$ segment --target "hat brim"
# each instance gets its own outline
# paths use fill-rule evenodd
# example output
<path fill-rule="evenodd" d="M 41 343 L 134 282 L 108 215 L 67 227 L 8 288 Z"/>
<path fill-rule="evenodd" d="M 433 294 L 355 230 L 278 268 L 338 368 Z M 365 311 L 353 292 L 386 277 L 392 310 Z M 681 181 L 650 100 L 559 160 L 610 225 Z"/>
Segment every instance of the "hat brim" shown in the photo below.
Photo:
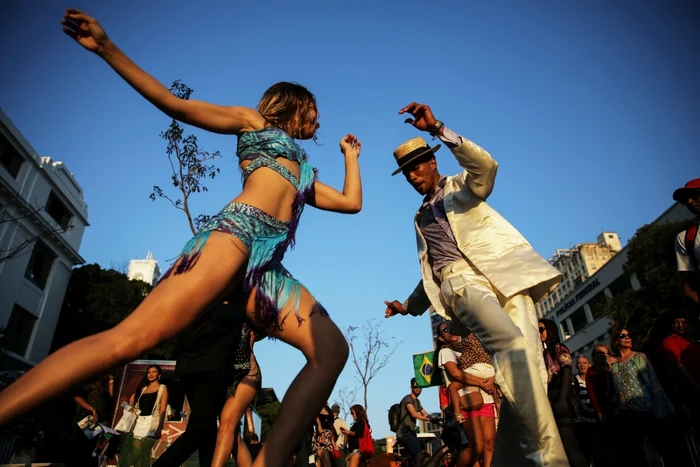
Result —
<path fill-rule="evenodd" d="M 673 196 L 674 200 L 682 203 L 687 201 L 691 196 L 693 192 L 697 192 L 699 190 L 696 188 L 687 188 L 683 187 L 685 188 L 680 188 L 674 191 Z"/>
<path fill-rule="evenodd" d="M 404 166 L 405 167 L 417 159 L 424 156 L 429 153 L 434 153 L 441 148 L 441 144 L 436 145 L 428 148 L 424 151 L 416 154 L 401 163 L 398 168 L 390 175 L 394 176 L 403 171 Z"/>

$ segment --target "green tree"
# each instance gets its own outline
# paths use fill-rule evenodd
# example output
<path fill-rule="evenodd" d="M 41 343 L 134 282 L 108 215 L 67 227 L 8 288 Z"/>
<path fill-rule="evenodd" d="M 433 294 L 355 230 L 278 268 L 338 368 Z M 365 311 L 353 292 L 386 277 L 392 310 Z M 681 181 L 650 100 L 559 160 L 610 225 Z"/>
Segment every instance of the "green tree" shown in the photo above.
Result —
<path fill-rule="evenodd" d="M 612 297 L 606 304 L 604 312 L 614 325 L 628 329 L 634 337 L 635 346 L 643 347 L 647 344 L 656 344 L 668 331 L 667 323 L 662 318 L 670 312 L 687 307 L 687 303 L 682 290 L 682 282 L 677 272 L 676 257 L 674 248 L 676 234 L 692 225 L 692 221 L 684 221 L 648 224 L 638 229 L 626 248 L 627 252 L 627 261 L 624 267 L 624 272 L 627 277 L 635 277 L 641 285 L 640 291 L 629 289 Z"/>
<path fill-rule="evenodd" d="M 88 264 L 73 270 L 66 292 L 52 343 L 52 352 L 76 340 L 110 329 L 119 323 L 134 310 L 151 290 L 152 286 L 145 282 L 137 280 L 129 280 L 125 274 L 111 269 L 103 269 L 97 264 Z M 166 345 L 148 352 L 143 358 L 172 359 L 173 344 Z"/>
<path fill-rule="evenodd" d="M 163 198 L 167 200 L 177 209 L 184 212 L 193 235 L 197 233 L 202 224 L 208 220 L 209 216 L 202 214 L 194 216 L 191 209 L 190 198 L 192 194 L 209 191 L 202 181 L 209 179 L 214 179 L 220 172 L 218 168 L 206 163 L 221 155 L 219 151 L 211 153 L 201 150 L 198 146 L 197 137 L 192 134 L 185 136 L 184 130 L 177 120 L 172 119 L 168 129 L 159 135 L 167 141 L 166 152 L 171 169 L 171 182 L 179 194 L 173 198 L 158 186 L 154 186 L 149 199 Z M 170 91 L 177 97 L 184 100 L 188 100 L 194 91 L 177 79 L 171 86 Z"/>
<path fill-rule="evenodd" d="M 280 406 L 281 405 L 279 401 L 275 401 L 264 405 L 256 407 L 256 410 L 261 419 L 261 441 L 265 440 L 279 412 Z"/>

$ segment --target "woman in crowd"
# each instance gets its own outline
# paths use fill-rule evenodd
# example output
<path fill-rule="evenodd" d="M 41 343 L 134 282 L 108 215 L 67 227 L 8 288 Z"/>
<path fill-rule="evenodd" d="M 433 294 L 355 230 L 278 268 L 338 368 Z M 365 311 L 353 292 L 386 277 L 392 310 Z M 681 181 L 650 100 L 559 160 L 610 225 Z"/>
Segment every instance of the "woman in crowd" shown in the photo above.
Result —
<path fill-rule="evenodd" d="M 645 462 L 643 446 L 644 440 L 652 438 L 655 419 L 659 420 L 671 416 L 674 412 L 672 405 L 660 384 L 655 372 L 646 355 L 632 350 L 633 343 L 631 333 L 623 327 L 620 331 L 613 331 L 614 346 L 619 352 L 617 359 L 612 363 L 610 372 L 614 386 L 615 430 L 617 450 L 620 456 L 629 456 L 630 465 L 641 465 Z"/>
<path fill-rule="evenodd" d="M 333 427 L 334 418 L 330 408 L 327 403 L 322 409 L 316 419 L 315 432 L 313 443 L 313 450 L 316 454 L 317 458 L 317 467 L 331 467 L 331 451 L 336 440 Z"/>
<path fill-rule="evenodd" d="M 365 458 L 360 452 L 360 440 L 365 434 L 365 430 L 370 428 L 367 418 L 366 412 L 363 406 L 357 404 L 350 407 L 350 412 L 354 421 L 349 430 L 341 427 L 341 430 L 346 436 L 348 440 L 348 448 L 349 454 L 346 459 L 348 467 L 358 467 L 362 464 L 364 465 L 369 459 Z"/>
<path fill-rule="evenodd" d="M 438 368 L 443 370 L 442 377 L 447 385 L 452 407 L 468 438 L 468 447 L 461 451 L 457 461 L 458 467 L 469 467 L 480 461 L 480 467 L 489 467 L 492 460 L 496 433 L 494 401 L 495 388 L 493 367 L 490 358 L 477 338 L 472 334 L 466 338 L 451 334 L 448 322 L 442 322 L 438 327 L 438 348 L 435 352 L 438 356 Z M 465 410 L 460 402 L 459 388 L 472 388 L 476 391 L 469 400 L 463 405 L 471 410 Z"/>
<path fill-rule="evenodd" d="M 160 383 L 162 375 L 162 368 L 158 365 L 151 365 L 147 369 L 144 379 L 135 393 L 131 395 L 129 402 L 130 404 L 140 410 L 136 425 L 133 431 L 134 437 L 139 438 L 148 437 L 156 439 L 160 438 L 160 434 L 162 429 L 167 410 L 168 400 L 168 391 L 166 386 Z"/>
<path fill-rule="evenodd" d="M 573 389 L 572 382 L 573 375 L 572 370 L 572 357 L 567 347 L 560 342 L 560 338 L 556 323 L 548 319 L 539 319 L 539 326 L 540 337 L 543 347 L 543 354 L 548 374 L 548 395 L 566 454 L 571 467 L 585 467 L 589 465 L 579 447 L 574 424 L 581 413 L 581 406 L 576 393 Z"/>
<path fill-rule="evenodd" d="M 281 264 L 285 252 L 293 243 L 303 208 L 307 203 L 320 209 L 343 213 L 357 213 L 362 207 L 362 194 L 359 166 L 360 143 L 351 133 L 342 138 L 340 144 L 345 163 L 345 181 L 342 193 L 318 181 L 305 153 L 295 140 L 314 140 L 319 124 L 315 95 L 296 83 L 276 83 L 265 92 L 256 109 L 216 105 L 190 99 L 180 99 L 126 56 L 110 39 L 95 18 L 70 8 L 62 18 L 63 31 L 80 45 L 103 59 L 135 90 L 171 118 L 213 132 L 238 136 L 238 156 L 244 179 L 242 192 L 218 214 L 213 217 L 185 247 L 181 256 L 153 290 L 127 318 L 112 329 L 67 345 L 45 359 L 0 394 L 0 426 L 5 424 L 73 386 L 174 338 L 211 305 L 235 292 L 242 300 L 241 308 L 256 327 L 301 350 L 307 361 L 285 396 L 277 419 L 255 464 L 279 467 L 286 463 L 303 433 L 298 427 L 310 424 L 329 395 L 347 359 L 348 348 L 342 333 L 317 301 Z"/>
<path fill-rule="evenodd" d="M 253 351 L 256 335 L 262 340 L 264 334 L 260 333 L 256 334 L 248 324 L 244 323 L 241 329 L 241 336 L 238 347 L 234 356 L 233 369 L 233 381 L 228 391 L 228 398 L 222 410 L 214 455 L 211 467 L 223 467 L 228 461 L 232 452 L 236 461 L 236 465 L 240 467 L 251 467 L 253 459 L 249 449 L 242 439 L 239 422 L 248 408 L 254 403 L 262 384 L 262 375 Z"/>

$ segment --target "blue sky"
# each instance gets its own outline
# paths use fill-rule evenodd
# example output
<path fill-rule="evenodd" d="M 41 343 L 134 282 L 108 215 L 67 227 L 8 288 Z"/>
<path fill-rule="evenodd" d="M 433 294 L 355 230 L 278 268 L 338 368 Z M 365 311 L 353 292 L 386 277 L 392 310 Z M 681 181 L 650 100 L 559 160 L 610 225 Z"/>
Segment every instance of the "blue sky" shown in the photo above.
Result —
<path fill-rule="evenodd" d="M 165 269 L 191 235 L 183 215 L 164 202 L 147 199 L 153 185 L 168 186 L 168 165 L 160 133 L 170 120 L 134 92 L 106 64 L 64 36 L 59 22 L 66 6 L 82 8 L 101 22 L 112 39 L 134 60 L 166 85 L 179 78 L 195 90 L 194 98 L 222 104 L 254 106 L 268 85 L 283 80 L 299 81 L 317 94 L 321 118 L 321 144 L 303 143 L 323 182 L 342 188 L 343 162 L 336 142 L 351 131 L 363 141 L 361 161 L 365 206 L 359 215 L 345 216 L 306 209 L 298 234 L 298 247 L 286 255 L 285 264 L 325 305 L 341 328 L 383 316 L 383 299 L 404 299 L 419 279 L 412 219 L 421 199 L 401 177 L 392 177 L 394 147 L 417 134 L 396 112 L 412 100 L 429 104 L 444 124 L 486 148 L 501 165 L 491 203 L 527 237 L 538 252 L 547 258 L 557 249 L 592 240 L 603 230 L 617 231 L 625 243 L 638 227 L 653 220 L 672 204 L 671 191 L 700 174 L 700 89 L 697 84 L 700 43 L 697 31 L 698 7 L 686 2 L 619 1 L 383 2 L 244 2 L 125 1 L 96 4 L 82 0 L 71 5 L 53 1 L 3 2 L 0 8 L 0 105 L 40 154 L 64 161 L 84 189 L 91 226 L 86 230 L 80 252 L 86 260 L 106 266 L 153 252 Z M 391 362 L 370 386 L 369 415 L 376 437 L 389 434 L 386 413 L 407 391 L 412 371 L 411 354 L 430 349 L 430 333 L 428 316 L 382 321 L 384 332 L 402 342 Z M 241 190 L 235 156 L 236 138 L 192 130 L 204 150 L 221 150 L 220 174 L 194 202 L 197 212 L 214 214 Z M 262 342 L 256 346 L 266 385 L 282 395 L 304 361 L 280 342 Z M 437 154 L 441 173 L 454 174 L 459 167 L 445 148 Z M 335 389 L 353 385 L 353 367 L 348 364 Z M 437 409 L 436 391 L 426 390 L 422 399 L 428 411 Z"/>

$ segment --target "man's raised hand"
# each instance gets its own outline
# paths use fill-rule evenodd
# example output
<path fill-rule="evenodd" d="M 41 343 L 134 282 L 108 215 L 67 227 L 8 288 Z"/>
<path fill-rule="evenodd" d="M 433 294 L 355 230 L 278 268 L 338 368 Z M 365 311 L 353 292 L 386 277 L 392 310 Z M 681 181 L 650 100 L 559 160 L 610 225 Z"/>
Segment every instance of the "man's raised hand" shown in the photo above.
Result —
<path fill-rule="evenodd" d="M 389 318 L 397 314 L 406 315 L 408 312 L 404 309 L 402 304 L 398 300 L 394 300 L 390 302 L 385 300 L 386 307 L 385 314 L 385 318 Z"/>
<path fill-rule="evenodd" d="M 407 118 L 404 122 L 410 124 L 422 131 L 430 132 L 436 125 L 437 121 L 432 112 L 431 108 L 427 105 L 426 105 L 413 102 L 399 110 L 399 114 L 410 113 L 415 118 Z"/>

